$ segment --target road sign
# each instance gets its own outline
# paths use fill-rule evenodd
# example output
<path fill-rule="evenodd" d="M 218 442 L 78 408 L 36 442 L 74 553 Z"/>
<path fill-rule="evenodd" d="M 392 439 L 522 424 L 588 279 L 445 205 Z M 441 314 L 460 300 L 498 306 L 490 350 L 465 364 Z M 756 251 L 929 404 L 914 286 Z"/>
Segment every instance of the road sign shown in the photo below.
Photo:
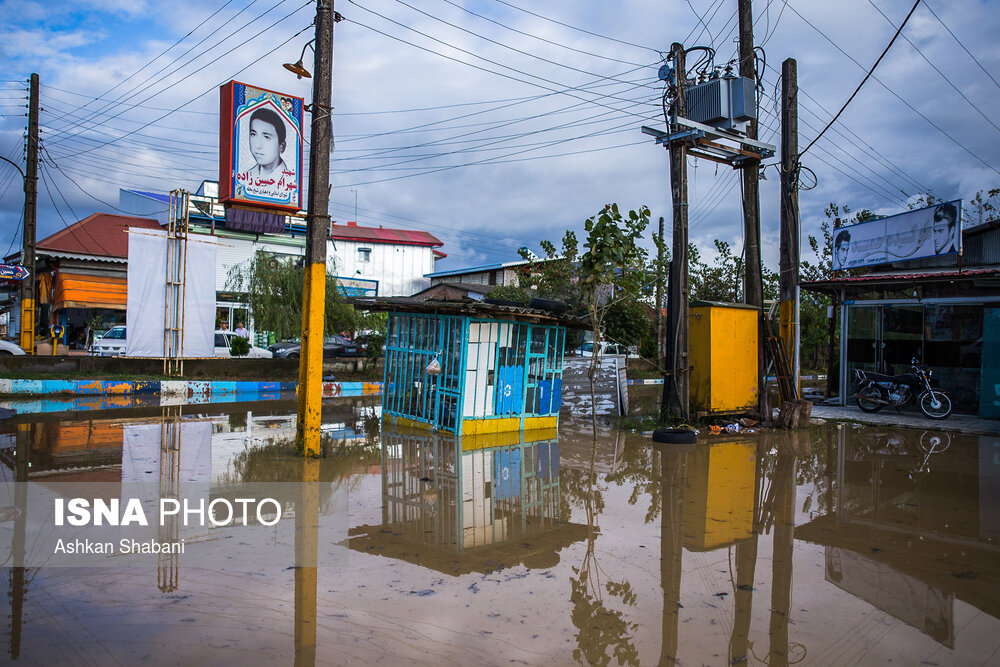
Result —
<path fill-rule="evenodd" d="M 21 265 L 16 265 L 0 264 L 0 279 L 13 280 L 22 280 L 28 277 L 29 273 L 25 267 Z"/>

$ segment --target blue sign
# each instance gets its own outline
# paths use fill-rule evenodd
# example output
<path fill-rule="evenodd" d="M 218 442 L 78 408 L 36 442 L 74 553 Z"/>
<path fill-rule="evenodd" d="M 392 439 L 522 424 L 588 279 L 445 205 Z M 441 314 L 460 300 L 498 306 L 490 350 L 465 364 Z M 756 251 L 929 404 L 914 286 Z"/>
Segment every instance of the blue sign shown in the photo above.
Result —
<path fill-rule="evenodd" d="M 23 265 L 16 265 L 0 264 L 0 279 L 11 280 L 23 280 L 29 276 L 29 272 Z"/>

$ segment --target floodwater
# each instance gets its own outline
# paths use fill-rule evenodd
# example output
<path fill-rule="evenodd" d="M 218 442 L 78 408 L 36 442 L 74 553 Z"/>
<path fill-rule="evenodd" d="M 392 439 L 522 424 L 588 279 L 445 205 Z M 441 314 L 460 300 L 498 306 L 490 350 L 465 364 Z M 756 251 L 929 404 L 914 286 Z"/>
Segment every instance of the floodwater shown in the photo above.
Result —
<path fill-rule="evenodd" d="M 318 464 L 318 479 L 347 493 L 346 560 L 313 568 L 185 566 L 184 555 L 158 568 L 4 567 L 9 608 L 0 638 L 6 658 L 29 664 L 435 664 L 543 664 L 1000 664 L 1000 438 L 943 432 L 826 424 L 795 432 L 701 436 L 697 446 L 653 446 L 643 437 L 563 423 L 560 430 L 489 440 L 380 428 L 378 407 L 362 399 L 325 403 L 323 419 L 329 454 Z M 300 469 L 282 444 L 294 434 L 294 404 L 274 400 L 268 404 L 187 407 L 139 414 L 91 415 L 0 425 L 0 471 L 53 485 L 61 480 L 109 482 L 129 477 L 143 449 L 160 448 L 166 422 L 185 424 L 180 447 L 210 452 L 180 464 L 206 467 L 212 483 L 225 475 L 287 481 Z M 0 540 L 15 513 L 0 511 Z M 24 467 L 24 438 L 30 438 L 30 466 Z"/>

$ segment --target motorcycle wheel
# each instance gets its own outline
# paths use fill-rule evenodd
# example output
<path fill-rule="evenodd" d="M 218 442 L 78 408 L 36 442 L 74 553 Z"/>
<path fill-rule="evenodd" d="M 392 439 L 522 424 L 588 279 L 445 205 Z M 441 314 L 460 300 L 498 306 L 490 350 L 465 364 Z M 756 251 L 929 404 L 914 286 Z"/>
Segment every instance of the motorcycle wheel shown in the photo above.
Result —
<path fill-rule="evenodd" d="M 865 397 L 882 400 L 886 400 L 884 393 L 881 388 L 875 385 L 869 385 L 858 390 L 856 400 L 857 405 L 863 412 L 870 413 L 875 413 L 881 410 L 885 406 L 881 403 L 865 400 Z"/>
<path fill-rule="evenodd" d="M 936 390 L 932 390 L 923 392 L 918 399 L 918 406 L 925 416 L 931 419 L 943 419 L 948 417 L 952 410 L 952 405 L 949 397 L 943 392 Z M 935 397 L 939 403 L 938 407 L 933 407 L 933 402 Z"/>
<path fill-rule="evenodd" d="M 925 431 L 920 438 L 919 445 L 920 449 L 926 453 L 941 453 L 945 451 L 950 447 L 951 441 L 951 437 L 949 433 L 942 431 Z"/>

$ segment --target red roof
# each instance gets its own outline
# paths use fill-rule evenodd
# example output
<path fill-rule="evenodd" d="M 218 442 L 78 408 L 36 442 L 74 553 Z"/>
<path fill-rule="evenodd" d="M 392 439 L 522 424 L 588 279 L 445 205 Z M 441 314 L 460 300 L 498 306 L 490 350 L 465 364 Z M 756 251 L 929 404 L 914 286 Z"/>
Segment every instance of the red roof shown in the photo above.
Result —
<path fill-rule="evenodd" d="M 59 231 L 36 243 L 36 250 L 106 257 L 128 258 L 128 239 L 127 228 L 132 227 L 159 229 L 161 225 L 153 219 L 104 213 L 95 213 Z"/>
<path fill-rule="evenodd" d="M 349 222 L 345 225 L 331 224 L 331 238 L 335 239 L 359 241 L 368 241 L 378 243 L 430 246 L 434 247 L 444 245 L 441 241 L 431 234 L 423 231 L 390 229 L 381 227 L 376 228 L 360 226 L 353 222 Z"/>

